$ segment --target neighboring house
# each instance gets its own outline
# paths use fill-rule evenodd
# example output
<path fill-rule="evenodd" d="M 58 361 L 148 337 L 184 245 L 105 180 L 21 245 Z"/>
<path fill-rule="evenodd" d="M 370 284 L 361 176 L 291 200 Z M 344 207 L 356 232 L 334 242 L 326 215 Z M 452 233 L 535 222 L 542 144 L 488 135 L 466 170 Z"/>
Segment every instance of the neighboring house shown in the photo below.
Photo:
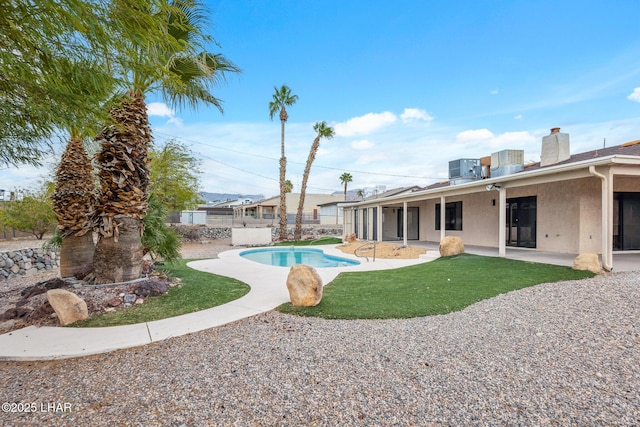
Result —
<path fill-rule="evenodd" d="M 343 201 L 334 201 L 326 203 L 319 204 L 320 212 L 320 224 L 327 225 L 331 225 L 335 224 L 342 225 L 343 223 L 343 210 L 342 205 L 347 202 Z M 344 195 L 342 193 L 342 198 Z"/>
<path fill-rule="evenodd" d="M 336 201 L 320 204 L 320 212 L 321 224 L 338 224 L 342 225 L 344 221 L 343 206 L 360 200 L 354 198 L 353 200 L 341 201 Z M 370 196 L 364 198 L 365 201 L 370 200 L 374 200 L 391 196 L 413 192 L 422 189 L 418 186 L 413 186 L 411 187 L 403 187 L 385 191 L 379 193 L 376 191 L 369 192 Z M 380 190 L 380 186 L 375 189 Z"/>
<path fill-rule="evenodd" d="M 253 200 L 248 198 L 241 198 L 243 199 L 226 200 L 228 201 L 219 202 L 215 203 L 207 204 L 208 207 L 223 208 L 233 207 L 245 204 L 249 204 L 253 203 Z"/>
<path fill-rule="evenodd" d="M 354 232 L 359 238 L 378 240 L 402 240 L 406 246 L 408 240 L 436 242 L 449 235 L 461 237 L 465 244 L 498 248 L 499 256 L 505 256 L 507 246 L 520 247 L 559 253 L 595 252 L 601 254 L 604 267 L 611 268 L 613 251 L 640 250 L 640 140 L 575 155 L 569 155 L 569 135 L 554 127 L 551 134 L 543 138 L 541 162 L 524 166 L 522 150 L 504 150 L 481 159 L 461 159 L 451 162 L 449 181 L 432 185 L 419 191 L 354 203 L 344 207 L 345 236 Z"/>
<path fill-rule="evenodd" d="M 274 219 L 278 217 L 279 211 L 280 198 L 279 195 L 256 202 L 242 205 L 234 207 L 234 217 L 252 217 L 258 219 Z M 320 223 L 320 204 L 342 200 L 344 196 L 341 194 L 306 194 L 303 210 L 303 215 L 305 222 L 313 222 Z M 300 198 L 300 193 L 287 193 L 286 200 L 287 214 L 289 223 L 294 223 Z"/>
<path fill-rule="evenodd" d="M 321 224 L 343 224 L 344 220 L 343 207 L 358 201 L 357 199 L 344 201 L 327 203 L 320 205 L 320 211 L 322 220 Z M 407 194 L 421 189 L 421 187 L 416 185 L 412 187 L 405 187 L 395 188 L 391 190 L 381 191 L 379 186 L 375 188 L 382 192 L 370 191 L 368 195 L 362 200 L 367 201 L 382 199 L 386 197 L 396 196 L 402 194 Z M 362 238 L 366 240 L 369 236 L 367 228 L 364 228 Z M 371 238 L 375 240 L 377 239 L 377 230 L 373 229 L 372 237 Z M 365 211 L 362 215 L 366 216 L 369 211 Z M 375 215 L 375 211 L 371 213 Z"/>

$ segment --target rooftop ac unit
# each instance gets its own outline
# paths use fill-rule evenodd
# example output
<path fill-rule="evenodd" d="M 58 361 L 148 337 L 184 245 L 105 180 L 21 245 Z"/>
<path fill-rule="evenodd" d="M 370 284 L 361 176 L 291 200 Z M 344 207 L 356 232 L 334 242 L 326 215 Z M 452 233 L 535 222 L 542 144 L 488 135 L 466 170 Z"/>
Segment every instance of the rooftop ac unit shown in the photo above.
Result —
<path fill-rule="evenodd" d="M 491 177 L 505 176 L 506 175 L 512 174 L 524 169 L 524 150 L 513 150 L 509 149 L 496 152 L 491 154 Z"/>
<path fill-rule="evenodd" d="M 482 168 L 480 159 L 457 159 L 449 162 L 449 178 L 452 184 L 467 182 L 482 178 L 481 173 Z"/>

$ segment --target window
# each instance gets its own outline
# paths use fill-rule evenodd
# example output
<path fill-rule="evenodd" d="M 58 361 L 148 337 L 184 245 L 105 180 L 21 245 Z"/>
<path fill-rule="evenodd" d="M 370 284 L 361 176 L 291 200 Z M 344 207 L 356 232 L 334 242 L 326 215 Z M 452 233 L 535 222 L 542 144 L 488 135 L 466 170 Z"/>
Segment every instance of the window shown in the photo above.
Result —
<path fill-rule="evenodd" d="M 456 202 L 452 202 L 446 203 L 445 208 L 445 230 L 462 230 L 462 201 L 458 201 Z M 440 209 L 441 205 L 439 203 L 435 205 L 435 230 L 440 230 L 440 224 L 441 220 Z"/>

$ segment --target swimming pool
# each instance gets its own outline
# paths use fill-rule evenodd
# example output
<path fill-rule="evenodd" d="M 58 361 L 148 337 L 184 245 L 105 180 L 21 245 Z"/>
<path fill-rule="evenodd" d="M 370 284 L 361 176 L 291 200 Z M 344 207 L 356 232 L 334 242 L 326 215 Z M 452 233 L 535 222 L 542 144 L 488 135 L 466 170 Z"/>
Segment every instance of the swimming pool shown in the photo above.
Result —
<path fill-rule="evenodd" d="M 254 249 L 241 252 L 240 256 L 250 260 L 264 264 L 276 266 L 289 267 L 296 264 L 305 264 L 315 268 L 340 267 L 359 265 L 359 261 L 352 260 L 335 256 L 325 254 L 322 250 L 316 249 L 293 247 L 277 247 L 275 248 L 268 248 Z"/>

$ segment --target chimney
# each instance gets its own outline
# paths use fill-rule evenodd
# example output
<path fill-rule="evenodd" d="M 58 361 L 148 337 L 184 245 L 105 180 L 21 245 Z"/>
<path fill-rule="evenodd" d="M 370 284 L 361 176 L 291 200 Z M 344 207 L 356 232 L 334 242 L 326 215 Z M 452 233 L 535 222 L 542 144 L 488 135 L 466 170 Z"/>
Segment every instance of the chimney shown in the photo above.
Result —
<path fill-rule="evenodd" d="M 551 128 L 551 131 L 549 135 L 543 137 L 542 142 L 542 149 L 540 166 L 542 167 L 552 165 L 561 162 L 570 158 L 569 139 L 569 134 L 560 132 L 560 127 Z"/>

